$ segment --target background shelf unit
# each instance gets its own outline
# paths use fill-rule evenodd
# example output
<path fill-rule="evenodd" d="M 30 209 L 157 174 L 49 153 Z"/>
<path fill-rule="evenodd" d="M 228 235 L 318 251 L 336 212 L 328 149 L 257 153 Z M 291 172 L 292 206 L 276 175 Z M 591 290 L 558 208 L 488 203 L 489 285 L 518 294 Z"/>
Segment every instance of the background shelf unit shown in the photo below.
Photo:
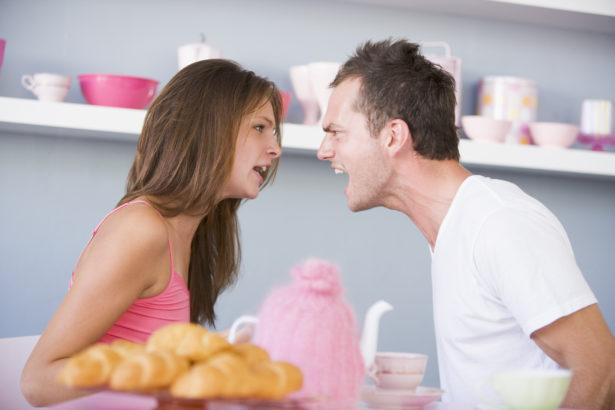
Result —
<path fill-rule="evenodd" d="M 145 117 L 145 110 L 139 110 L 68 103 L 42 102 L 36 100 L 0 97 L 0 131 L 81 138 L 93 138 L 136 143 Z M 461 160 L 462 164 L 508 169 L 582 175 L 600 177 L 615 178 L 615 153 L 593 151 L 581 149 L 561 149 L 532 146 L 475 142 L 463 138 L 460 142 Z M 287 152 L 315 156 L 324 133 L 319 127 L 285 123 L 283 127 L 284 137 L 283 147 Z"/>

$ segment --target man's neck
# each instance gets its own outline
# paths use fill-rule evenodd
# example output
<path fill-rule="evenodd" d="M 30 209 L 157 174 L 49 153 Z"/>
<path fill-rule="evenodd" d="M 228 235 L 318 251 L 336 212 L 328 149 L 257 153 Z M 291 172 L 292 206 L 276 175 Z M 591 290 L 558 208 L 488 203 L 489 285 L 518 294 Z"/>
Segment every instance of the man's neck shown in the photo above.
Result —
<path fill-rule="evenodd" d="M 387 196 L 384 206 L 402 212 L 408 216 L 424 235 L 433 251 L 440 227 L 460 186 L 467 177 L 471 176 L 470 172 L 461 166 L 457 161 L 451 160 L 438 161 L 422 159 L 415 157 L 413 161 L 409 161 L 407 166 L 399 168 L 392 184 L 391 194 Z"/>

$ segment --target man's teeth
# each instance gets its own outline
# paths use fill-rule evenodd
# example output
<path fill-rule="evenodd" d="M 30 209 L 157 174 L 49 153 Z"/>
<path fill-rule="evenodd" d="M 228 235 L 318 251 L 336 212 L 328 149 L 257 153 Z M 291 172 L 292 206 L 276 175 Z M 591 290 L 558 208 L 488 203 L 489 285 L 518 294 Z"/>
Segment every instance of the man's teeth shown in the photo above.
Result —
<path fill-rule="evenodd" d="M 346 172 L 340 169 L 335 168 L 334 170 L 335 174 L 342 174 Z"/>

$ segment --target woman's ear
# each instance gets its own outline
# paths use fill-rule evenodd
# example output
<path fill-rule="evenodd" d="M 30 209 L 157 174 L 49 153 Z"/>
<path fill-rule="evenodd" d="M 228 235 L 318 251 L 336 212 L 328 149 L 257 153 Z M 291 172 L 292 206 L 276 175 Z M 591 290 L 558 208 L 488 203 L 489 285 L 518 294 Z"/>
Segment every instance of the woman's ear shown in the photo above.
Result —
<path fill-rule="evenodd" d="M 394 156 L 412 147 L 412 140 L 409 128 L 406 122 L 400 119 L 394 119 L 389 122 L 385 128 L 386 129 L 385 142 L 385 147 L 390 154 Z"/>

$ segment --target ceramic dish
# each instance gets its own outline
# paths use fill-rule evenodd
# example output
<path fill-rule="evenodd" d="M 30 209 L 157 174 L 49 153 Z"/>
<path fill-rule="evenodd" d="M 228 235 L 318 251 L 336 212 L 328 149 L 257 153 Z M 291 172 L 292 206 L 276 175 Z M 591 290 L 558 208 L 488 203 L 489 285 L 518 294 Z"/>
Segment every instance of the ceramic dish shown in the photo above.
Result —
<path fill-rule="evenodd" d="M 352 409 L 356 408 L 356 400 L 348 401 L 336 401 L 323 398 L 295 398 L 289 397 L 279 400 L 264 400 L 252 398 L 240 399 L 199 399 L 174 397 L 166 389 L 149 393 L 134 391 L 124 391 L 96 388 L 81 388 L 80 390 L 91 394 L 96 393 L 104 395 L 106 401 L 121 403 L 121 408 L 142 408 L 144 399 L 154 399 L 156 404 L 155 409 L 178 410 L 200 409 L 207 410 L 248 410 L 257 409 L 261 410 L 270 409 L 321 410 L 329 410 Z M 95 402 L 84 402 L 83 408 L 98 408 Z"/>
<path fill-rule="evenodd" d="M 361 400 L 370 408 L 387 409 L 421 409 L 426 405 L 440 398 L 445 391 L 437 388 L 419 386 L 414 390 L 390 390 L 377 388 L 376 386 L 364 386 L 361 391 L 360 396 Z"/>

